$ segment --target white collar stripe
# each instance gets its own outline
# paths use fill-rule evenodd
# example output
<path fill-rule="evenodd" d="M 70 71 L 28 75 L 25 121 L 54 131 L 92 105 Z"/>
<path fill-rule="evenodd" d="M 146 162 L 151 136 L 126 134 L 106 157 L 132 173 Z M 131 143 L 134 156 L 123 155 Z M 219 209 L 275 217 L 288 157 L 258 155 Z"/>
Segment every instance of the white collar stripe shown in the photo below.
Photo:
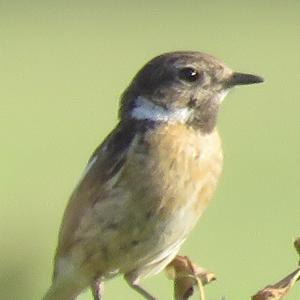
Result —
<path fill-rule="evenodd" d="M 138 120 L 146 120 L 166 122 L 182 122 L 180 123 L 186 122 L 189 118 L 191 114 L 191 110 L 188 108 L 169 109 L 169 110 L 155 104 L 151 101 L 143 97 L 139 96 L 135 101 L 135 106 L 131 113 L 131 117 Z"/>

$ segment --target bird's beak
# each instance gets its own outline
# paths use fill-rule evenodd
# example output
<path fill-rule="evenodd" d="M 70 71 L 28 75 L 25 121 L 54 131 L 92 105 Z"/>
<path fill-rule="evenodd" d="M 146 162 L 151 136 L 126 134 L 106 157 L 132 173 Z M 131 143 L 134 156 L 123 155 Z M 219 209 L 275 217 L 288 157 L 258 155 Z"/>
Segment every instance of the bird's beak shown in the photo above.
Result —
<path fill-rule="evenodd" d="M 256 75 L 241 73 L 235 72 L 225 81 L 225 85 L 227 88 L 231 88 L 237 85 L 244 85 L 260 83 L 264 81 L 265 80 L 261 77 Z"/>

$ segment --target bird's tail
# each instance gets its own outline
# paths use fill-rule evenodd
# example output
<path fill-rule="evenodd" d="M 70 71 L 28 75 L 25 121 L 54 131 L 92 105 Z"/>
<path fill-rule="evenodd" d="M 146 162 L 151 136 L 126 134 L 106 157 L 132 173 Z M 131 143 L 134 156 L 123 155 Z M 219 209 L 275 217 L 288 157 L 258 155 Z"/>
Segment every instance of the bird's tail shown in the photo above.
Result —
<path fill-rule="evenodd" d="M 90 285 L 90 282 L 82 276 L 74 274 L 71 274 L 73 275 L 66 278 L 66 277 L 62 279 L 62 278 L 58 280 L 54 280 L 48 291 L 42 299 L 43 300 L 72 300 L 76 298 L 81 292 L 83 290 Z"/>

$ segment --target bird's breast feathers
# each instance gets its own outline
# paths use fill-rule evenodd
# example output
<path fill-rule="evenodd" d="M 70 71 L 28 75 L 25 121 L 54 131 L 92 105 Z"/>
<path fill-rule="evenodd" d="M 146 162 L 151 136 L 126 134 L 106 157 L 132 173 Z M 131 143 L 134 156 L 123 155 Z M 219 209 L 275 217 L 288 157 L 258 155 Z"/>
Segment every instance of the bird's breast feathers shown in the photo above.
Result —
<path fill-rule="evenodd" d="M 76 244 L 80 245 L 79 256 L 86 257 L 97 253 L 89 253 L 89 249 L 99 249 L 102 262 L 106 261 L 108 265 L 102 267 L 106 270 L 121 267 L 123 262 L 127 262 L 131 266 L 123 266 L 124 270 L 131 268 L 133 263 L 142 264 L 165 249 L 183 240 L 193 227 L 205 208 L 213 193 L 222 167 L 222 157 L 221 144 L 217 131 L 205 135 L 183 124 L 168 124 L 162 123 L 155 126 L 144 124 L 142 130 L 138 129 L 135 122 L 124 127 L 120 125 L 94 154 L 89 163 L 83 177 L 74 192 L 65 213 L 60 233 L 60 241 L 57 252 L 58 257 L 68 253 L 69 249 L 76 253 Z"/>
<path fill-rule="evenodd" d="M 127 174 L 132 178 L 139 178 L 139 182 L 138 186 L 145 185 L 145 188 L 149 185 L 147 189 L 156 198 L 150 200 L 150 203 L 155 203 L 156 212 L 160 212 L 163 216 L 172 218 L 183 210 L 189 210 L 199 216 L 202 212 L 210 198 L 210 194 L 214 191 L 222 166 L 222 153 L 220 140 L 217 131 L 214 131 L 210 134 L 203 134 L 184 124 L 164 124 L 152 130 L 146 131 L 135 146 L 135 151 L 132 151 L 129 159 L 131 172 Z M 148 198 L 146 194 L 144 198 Z"/>

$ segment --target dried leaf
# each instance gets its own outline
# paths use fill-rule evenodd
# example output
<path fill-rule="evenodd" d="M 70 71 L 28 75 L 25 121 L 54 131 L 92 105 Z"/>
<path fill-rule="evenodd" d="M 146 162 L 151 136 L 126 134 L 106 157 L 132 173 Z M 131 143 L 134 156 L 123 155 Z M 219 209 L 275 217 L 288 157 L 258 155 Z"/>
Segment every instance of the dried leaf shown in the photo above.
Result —
<path fill-rule="evenodd" d="M 270 285 L 266 287 L 251 298 L 253 300 L 277 300 L 281 299 L 287 294 L 290 289 L 295 283 L 296 281 L 300 279 L 300 268 L 299 268 L 293 272 L 283 279 L 277 283 L 273 285 Z"/>
<path fill-rule="evenodd" d="M 198 285 L 200 294 L 200 299 L 204 299 L 204 295 L 203 286 L 207 284 L 216 279 L 216 277 L 213 273 L 209 272 L 202 268 L 194 264 L 190 261 L 188 257 L 184 256 L 176 256 L 172 262 L 166 267 L 167 276 L 174 281 L 174 300 L 186 300 L 193 295 L 195 285 Z"/>

